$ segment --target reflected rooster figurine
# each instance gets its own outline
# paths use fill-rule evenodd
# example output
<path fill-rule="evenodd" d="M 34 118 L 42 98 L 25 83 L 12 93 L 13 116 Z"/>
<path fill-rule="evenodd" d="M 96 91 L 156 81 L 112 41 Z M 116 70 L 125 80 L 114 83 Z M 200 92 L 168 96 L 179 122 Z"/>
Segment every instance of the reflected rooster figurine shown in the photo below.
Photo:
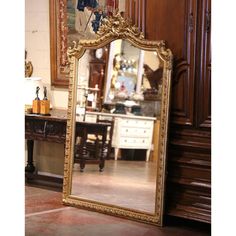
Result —
<path fill-rule="evenodd" d="M 163 84 L 162 83 L 163 69 L 164 68 L 159 68 L 156 70 L 155 71 L 150 68 L 147 64 L 144 64 L 144 71 L 147 78 L 150 84 L 151 89 L 157 89 L 158 91 L 159 85 Z"/>

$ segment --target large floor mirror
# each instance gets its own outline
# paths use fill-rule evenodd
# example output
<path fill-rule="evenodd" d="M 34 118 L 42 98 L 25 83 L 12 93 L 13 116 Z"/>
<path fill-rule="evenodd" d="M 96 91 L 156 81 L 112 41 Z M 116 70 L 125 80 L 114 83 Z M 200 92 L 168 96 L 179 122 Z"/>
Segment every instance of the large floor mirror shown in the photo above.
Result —
<path fill-rule="evenodd" d="M 162 226 L 162 220 L 164 201 L 166 149 L 168 128 L 172 56 L 171 51 L 165 47 L 164 41 L 151 41 L 145 40 L 142 33 L 126 19 L 117 13 L 112 16 L 104 19 L 97 33 L 97 39 L 81 40 L 68 49 L 68 55 L 70 63 L 70 76 L 67 129 L 64 172 L 63 195 L 63 204 L 79 207 Z M 92 73 L 90 64 L 94 61 L 94 56 L 101 66 L 97 62 L 97 73 Z"/>

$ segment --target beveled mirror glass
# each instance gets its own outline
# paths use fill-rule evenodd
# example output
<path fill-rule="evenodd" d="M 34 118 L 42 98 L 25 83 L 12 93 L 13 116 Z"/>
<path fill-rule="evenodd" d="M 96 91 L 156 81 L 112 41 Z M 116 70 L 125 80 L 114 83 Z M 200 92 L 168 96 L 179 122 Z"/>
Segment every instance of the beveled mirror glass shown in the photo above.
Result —
<path fill-rule="evenodd" d="M 170 50 L 166 49 L 164 41 L 152 41 L 144 40 L 142 33 L 126 19 L 118 13 L 111 17 L 104 19 L 99 29 L 97 38 L 93 40 L 83 40 L 74 43 L 73 47 L 68 50 L 70 65 L 70 74 L 67 127 L 64 173 L 63 196 L 63 204 L 75 206 L 157 225 L 162 225 L 163 204 L 165 183 L 165 169 L 170 93 L 170 89 L 172 62 L 172 54 Z M 98 81 L 103 79 L 103 83 L 89 87 L 93 78 L 90 64 L 93 59 L 91 55 L 96 55 L 98 62 L 106 50 L 105 69 L 98 73 Z"/>

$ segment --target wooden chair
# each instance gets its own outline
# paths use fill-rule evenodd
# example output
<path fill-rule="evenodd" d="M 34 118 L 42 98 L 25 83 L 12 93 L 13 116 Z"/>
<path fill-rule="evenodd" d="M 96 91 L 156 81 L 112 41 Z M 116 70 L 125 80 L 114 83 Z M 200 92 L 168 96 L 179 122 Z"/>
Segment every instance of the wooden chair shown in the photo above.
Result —
<path fill-rule="evenodd" d="M 74 163 L 79 163 L 81 172 L 85 169 L 85 164 L 99 164 L 99 171 L 103 171 L 106 159 L 108 159 L 111 151 L 111 147 L 113 130 L 113 124 L 114 124 L 113 120 L 103 120 L 97 119 L 96 123 L 83 122 L 79 122 L 80 124 L 76 130 L 75 149 Z"/>
<path fill-rule="evenodd" d="M 112 116 L 111 119 L 108 119 L 108 117 L 104 118 L 105 117 L 101 117 L 103 116 L 97 118 L 97 122 L 105 123 L 109 124 L 107 136 L 105 145 L 106 149 L 106 159 L 108 160 L 112 158 L 110 158 L 112 146 L 112 141 L 114 125 L 114 119 Z M 98 139 L 101 140 L 101 137 Z"/>
<path fill-rule="evenodd" d="M 112 140 L 114 124 L 114 118 L 108 119 L 108 117 L 97 116 L 97 123 L 104 123 L 108 124 L 108 130 L 105 143 L 105 159 L 108 160 L 110 159 L 111 150 L 112 146 Z M 102 140 L 102 136 L 98 134 L 98 135 L 91 134 L 93 135 L 88 135 L 87 144 L 88 150 L 92 151 L 91 152 L 95 151 L 98 153 L 96 154 L 101 154 L 98 152 L 101 152 Z"/>

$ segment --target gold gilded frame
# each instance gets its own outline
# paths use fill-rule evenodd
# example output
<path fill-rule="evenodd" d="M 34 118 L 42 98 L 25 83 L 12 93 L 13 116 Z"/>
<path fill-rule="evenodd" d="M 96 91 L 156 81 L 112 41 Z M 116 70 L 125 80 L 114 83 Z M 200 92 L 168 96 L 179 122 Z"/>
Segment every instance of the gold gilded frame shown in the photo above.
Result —
<path fill-rule="evenodd" d="M 74 43 L 73 47 L 70 47 L 67 52 L 70 67 L 69 88 L 67 119 L 66 145 L 65 150 L 64 174 L 63 189 L 63 203 L 67 205 L 79 207 L 100 212 L 126 218 L 161 226 L 163 218 L 165 179 L 166 159 L 166 153 L 169 115 L 170 88 L 171 82 L 172 60 L 172 54 L 170 50 L 165 48 L 165 41 L 150 41 L 144 40 L 143 34 L 136 27 L 131 24 L 130 20 L 124 19 L 119 13 L 115 13 L 113 16 L 104 20 L 102 25 L 99 29 L 97 39 L 89 40 L 82 40 Z M 162 99 L 160 128 L 159 139 L 159 154 L 157 162 L 156 196 L 155 209 L 155 213 L 153 214 L 120 207 L 85 199 L 81 199 L 71 194 L 72 184 L 73 154 L 73 148 L 75 116 L 75 108 L 77 83 L 76 79 L 77 71 L 77 62 L 84 53 L 86 49 L 94 49 L 102 47 L 117 39 L 125 39 L 135 46 L 144 50 L 155 50 L 163 62 L 164 67 L 163 74 Z"/>
<path fill-rule="evenodd" d="M 51 76 L 51 85 L 57 87 L 67 88 L 69 83 L 68 76 L 68 70 L 67 65 L 68 61 L 67 54 L 67 49 L 68 45 L 67 41 L 67 30 L 68 32 L 67 23 L 67 0 L 49 0 L 50 23 L 50 54 Z"/>

